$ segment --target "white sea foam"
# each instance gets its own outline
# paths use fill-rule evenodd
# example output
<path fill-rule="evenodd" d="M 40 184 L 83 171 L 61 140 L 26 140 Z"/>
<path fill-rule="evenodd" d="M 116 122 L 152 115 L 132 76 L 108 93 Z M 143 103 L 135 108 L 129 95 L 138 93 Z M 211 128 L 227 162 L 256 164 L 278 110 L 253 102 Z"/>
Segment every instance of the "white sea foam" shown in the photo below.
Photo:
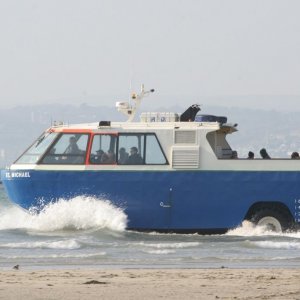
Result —
<path fill-rule="evenodd" d="M 234 229 L 230 230 L 226 233 L 226 235 L 231 236 L 263 236 L 270 235 L 279 236 L 283 235 L 282 233 L 278 233 L 273 231 L 269 231 L 263 226 L 257 226 L 251 222 L 247 221 L 244 221 L 241 226 L 238 227 Z"/>
<path fill-rule="evenodd" d="M 21 254 L 17 256 L 15 255 L 6 255 L 5 258 L 8 259 L 23 259 L 21 258 L 30 259 L 35 259 L 33 260 L 40 259 L 45 259 L 49 258 L 53 259 L 58 258 L 83 258 L 81 259 L 90 258 L 94 258 L 103 257 L 107 255 L 107 253 L 106 252 L 88 253 L 84 254 L 86 253 L 75 254 L 74 252 L 68 252 L 70 253 L 66 253 L 52 254 L 48 253 L 44 255 L 37 255 L 39 254 L 31 255 L 27 255 L 23 253 L 19 253 Z"/>
<path fill-rule="evenodd" d="M 292 238 L 300 239 L 300 231 L 295 231 L 297 232 L 288 232 L 284 234 L 286 236 Z"/>
<path fill-rule="evenodd" d="M 165 249 L 163 250 L 153 250 L 143 251 L 146 253 L 153 254 L 162 255 L 167 254 L 171 254 L 175 253 L 175 250 L 171 250 Z"/>
<path fill-rule="evenodd" d="M 17 207 L 11 207 L 2 211 L 0 215 L 0 230 L 9 229 L 27 229 L 39 231 L 76 230 L 97 229 L 105 228 L 116 231 L 121 231 L 125 230 L 127 223 L 127 217 L 122 209 L 116 207 L 107 200 L 103 200 L 92 197 L 87 197 L 79 196 L 69 200 L 62 199 L 57 202 L 46 205 L 40 213 L 29 213 Z"/>
<path fill-rule="evenodd" d="M 161 249 L 181 249 L 185 248 L 196 247 L 200 245 L 200 243 L 198 242 L 190 242 L 172 243 L 147 243 L 141 242 L 139 243 L 134 243 L 135 246 L 140 246 L 152 248 Z"/>
<path fill-rule="evenodd" d="M 39 248 L 44 249 L 71 249 L 71 250 L 80 248 L 80 244 L 75 240 L 71 239 L 72 240 L 52 241 L 45 242 L 45 241 L 34 242 L 30 242 L 10 243 L 2 244 L 1 243 L 0 248 L 16 248 L 35 249 Z"/>
<path fill-rule="evenodd" d="M 273 249 L 277 249 L 294 250 L 299 250 L 300 248 L 300 243 L 298 242 L 289 242 L 281 241 L 283 242 L 277 241 L 256 241 L 252 242 L 249 242 L 256 246 L 260 248 Z"/>
<path fill-rule="evenodd" d="M 247 236 L 245 237 L 254 236 L 279 236 L 283 237 L 296 238 L 300 239 L 300 231 L 290 232 L 283 232 L 285 233 L 280 232 L 276 232 L 268 230 L 265 226 L 257 226 L 251 222 L 247 221 L 244 221 L 241 226 L 238 227 L 227 232 L 226 235 L 231 236 Z"/>

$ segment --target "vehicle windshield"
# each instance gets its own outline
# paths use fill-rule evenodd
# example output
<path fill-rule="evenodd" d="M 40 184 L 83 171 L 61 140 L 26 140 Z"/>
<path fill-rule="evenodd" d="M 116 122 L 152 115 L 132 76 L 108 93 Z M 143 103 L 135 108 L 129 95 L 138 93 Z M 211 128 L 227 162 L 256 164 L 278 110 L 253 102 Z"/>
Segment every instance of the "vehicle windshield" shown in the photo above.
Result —
<path fill-rule="evenodd" d="M 46 132 L 37 139 L 34 143 L 15 163 L 16 164 L 32 164 L 36 163 L 45 152 L 52 143 L 56 137 L 58 133 L 54 132 Z"/>

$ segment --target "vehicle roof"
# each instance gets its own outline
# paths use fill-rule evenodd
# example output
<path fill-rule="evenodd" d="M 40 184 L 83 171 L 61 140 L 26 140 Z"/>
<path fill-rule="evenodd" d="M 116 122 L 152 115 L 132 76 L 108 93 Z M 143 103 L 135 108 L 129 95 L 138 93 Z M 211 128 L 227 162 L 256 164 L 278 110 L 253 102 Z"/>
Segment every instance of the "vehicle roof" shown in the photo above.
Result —
<path fill-rule="evenodd" d="M 110 125 L 100 126 L 98 121 L 93 123 L 71 124 L 65 124 L 51 127 L 56 131 L 83 130 L 83 131 L 88 130 L 117 130 L 135 130 L 133 129 L 142 130 L 147 130 L 152 129 L 156 130 L 167 129 L 171 130 L 176 129 L 189 129 L 193 130 L 197 129 L 201 129 L 209 131 L 215 131 L 220 129 L 225 132 L 231 132 L 236 131 L 235 126 L 231 124 L 221 124 L 217 122 L 111 122 Z"/>

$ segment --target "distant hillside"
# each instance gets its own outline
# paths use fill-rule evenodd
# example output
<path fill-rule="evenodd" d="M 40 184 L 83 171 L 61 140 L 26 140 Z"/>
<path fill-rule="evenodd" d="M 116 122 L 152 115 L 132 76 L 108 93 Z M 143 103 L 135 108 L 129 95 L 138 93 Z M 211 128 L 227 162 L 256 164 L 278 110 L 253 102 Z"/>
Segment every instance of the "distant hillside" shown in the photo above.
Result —
<path fill-rule="evenodd" d="M 91 106 L 86 104 L 82 104 L 78 106 L 72 105 L 67 105 L 53 104 L 51 105 L 27 106 L 20 106 L 10 109 L 4 109 L 0 110 L 0 166 L 3 167 L 12 163 L 43 131 L 50 126 L 53 121 L 62 121 L 70 123 L 95 122 L 102 120 L 110 120 L 121 121 L 126 119 L 114 107 L 96 106 Z M 228 108 L 217 106 L 207 106 L 202 108 L 202 113 L 207 114 L 224 115 L 228 117 L 228 122 L 237 123 L 239 131 L 228 138 L 233 148 L 237 150 L 240 157 L 245 157 L 249 150 L 254 151 L 258 157 L 259 148 L 266 147 L 272 157 L 287 157 L 291 151 L 300 151 L 300 121 L 297 112 L 284 112 L 260 110 L 253 110 L 245 108 Z M 178 106 L 152 109 L 152 111 L 174 111 L 181 113 L 187 108 Z"/>

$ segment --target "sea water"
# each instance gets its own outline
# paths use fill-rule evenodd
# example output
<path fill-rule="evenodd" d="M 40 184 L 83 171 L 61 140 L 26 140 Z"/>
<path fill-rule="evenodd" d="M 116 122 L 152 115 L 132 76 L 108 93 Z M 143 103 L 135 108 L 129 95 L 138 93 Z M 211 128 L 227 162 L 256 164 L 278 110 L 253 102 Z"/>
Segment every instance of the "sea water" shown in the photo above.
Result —
<path fill-rule="evenodd" d="M 99 199 L 87 197 L 77 197 L 68 201 L 62 199 L 58 202 L 47 206 L 38 214 L 33 210 L 29 212 L 25 211 L 9 202 L 2 185 L 0 185 L 0 265 L 2 269 L 9 269 L 18 264 L 24 269 L 49 268 L 213 268 L 253 268 L 300 267 L 300 232 L 286 233 L 271 233 L 260 227 L 254 227 L 250 222 L 244 222 L 241 227 L 234 229 L 223 235 L 172 234 L 146 233 L 126 231 L 127 217 L 123 210 L 114 206 L 106 199 Z"/>

